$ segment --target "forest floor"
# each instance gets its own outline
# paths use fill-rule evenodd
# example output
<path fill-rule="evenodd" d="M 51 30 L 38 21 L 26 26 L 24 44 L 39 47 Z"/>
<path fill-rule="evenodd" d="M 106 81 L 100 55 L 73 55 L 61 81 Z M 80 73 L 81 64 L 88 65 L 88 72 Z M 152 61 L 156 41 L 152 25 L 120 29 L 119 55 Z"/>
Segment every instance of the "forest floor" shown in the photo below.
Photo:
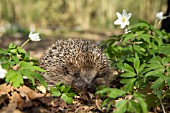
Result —
<path fill-rule="evenodd" d="M 23 86 L 19 88 L 15 88 L 10 85 L 11 84 L 0 84 L 0 112 L 3 113 L 101 113 L 105 112 L 106 108 L 101 108 L 102 101 L 98 97 L 93 94 L 87 94 L 89 95 L 88 99 L 83 99 L 79 96 L 77 96 L 74 100 L 72 104 L 66 104 L 60 97 L 56 98 L 52 97 L 49 93 L 41 93 L 37 91 L 30 89 L 28 86 L 24 85 Z M 57 40 L 62 38 L 66 39 L 71 38 L 80 38 L 92 40 L 99 44 L 110 36 L 114 34 L 120 34 L 120 31 L 113 31 L 111 30 L 106 32 L 104 31 L 90 31 L 74 32 L 70 32 L 65 34 L 61 34 L 54 37 L 47 38 L 45 37 L 40 37 L 43 39 L 39 42 L 30 42 L 23 48 L 28 52 L 30 52 L 31 57 L 33 57 L 39 59 L 45 50 Z M 7 48 L 7 47 L 9 43 L 13 43 L 19 46 L 20 45 L 27 40 L 27 38 L 19 37 L 21 36 L 17 34 L 14 36 L 3 36 L 0 41 L 1 41 L 0 48 Z M 2 82 L 1 80 L 0 83 Z"/>

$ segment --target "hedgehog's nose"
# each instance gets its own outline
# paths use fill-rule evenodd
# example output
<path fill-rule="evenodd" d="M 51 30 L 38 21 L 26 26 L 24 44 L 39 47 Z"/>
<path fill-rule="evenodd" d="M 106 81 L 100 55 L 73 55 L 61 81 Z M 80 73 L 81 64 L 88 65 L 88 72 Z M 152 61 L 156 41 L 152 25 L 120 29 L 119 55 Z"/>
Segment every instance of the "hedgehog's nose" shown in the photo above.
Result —
<path fill-rule="evenodd" d="M 88 83 L 86 86 L 87 91 L 88 91 L 92 88 L 91 87 Z"/>
<path fill-rule="evenodd" d="M 91 85 L 92 84 L 87 84 L 86 86 L 86 90 L 89 92 L 94 92 L 95 90 L 95 86 Z"/>

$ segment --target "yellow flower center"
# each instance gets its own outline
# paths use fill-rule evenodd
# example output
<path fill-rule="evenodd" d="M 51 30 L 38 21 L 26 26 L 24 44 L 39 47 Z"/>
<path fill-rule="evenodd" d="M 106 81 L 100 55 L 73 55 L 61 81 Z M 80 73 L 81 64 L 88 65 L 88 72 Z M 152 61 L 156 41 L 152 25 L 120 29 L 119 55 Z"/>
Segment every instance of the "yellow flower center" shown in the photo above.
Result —
<path fill-rule="evenodd" d="M 126 18 L 122 18 L 122 22 L 125 22 L 126 20 Z"/>

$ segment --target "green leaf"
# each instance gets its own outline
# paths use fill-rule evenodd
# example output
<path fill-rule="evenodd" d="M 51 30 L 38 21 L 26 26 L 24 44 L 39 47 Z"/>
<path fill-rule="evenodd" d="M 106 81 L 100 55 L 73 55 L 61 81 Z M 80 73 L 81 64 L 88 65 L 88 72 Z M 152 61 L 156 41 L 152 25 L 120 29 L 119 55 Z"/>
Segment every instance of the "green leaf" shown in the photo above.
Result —
<path fill-rule="evenodd" d="M 166 81 L 169 87 L 170 87 L 170 79 L 169 75 L 166 79 Z"/>
<path fill-rule="evenodd" d="M 46 82 L 45 81 L 43 76 L 37 72 L 31 72 L 31 75 L 36 79 L 43 85 L 47 88 L 48 86 Z"/>
<path fill-rule="evenodd" d="M 152 87 L 155 91 L 157 89 L 164 83 L 165 79 L 163 78 L 159 78 L 152 84 L 151 89 Z"/>
<path fill-rule="evenodd" d="M 104 94 L 112 91 L 112 88 L 103 88 L 103 89 L 96 92 L 96 94 Z"/>
<path fill-rule="evenodd" d="M 138 58 L 137 54 L 135 54 L 134 63 L 134 67 L 137 73 L 138 74 L 140 63 L 139 56 Z"/>
<path fill-rule="evenodd" d="M 144 62 L 142 65 L 140 65 L 138 72 L 142 72 L 146 65 Z"/>
<path fill-rule="evenodd" d="M 29 70 L 18 70 L 18 72 L 22 74 L 24 76 L 26 76 L 30 81 L 31 79 L 31 83 L 33 84 L 33 87 L 35 85 L 35 81 L 31 74 L 32 72 Z"/>
<path fill-rule="evenodd" d="M 16 63 L 20 62 L 19 61 L 18 57 L 16 56 L 12 56 L 12 60 L 16 61 L 14 62 Z"/>
<path fill-rule="evenodd" d="M 63 93 L 61 97 L 61 99 L 63 99 L 66 103 L 70 103 L 69 104 L 73 102 L 73 98 L 69 97 L 64 93 Z"/>
<path fill-rule="evenodd" d="M 122 77 L 135 77 L 137 75 L 135 73 L 131 72 L 126 72 L 120 75 Z"/>
<path fill-rule="evenodd" d="M 6 82 L 10 82 L 14 87 L 19 87 L 22 83 L 23 85 L 23 79 L 22 75 L 18 72 L 11 69 L 11 71 L 10 69 L 6 75 L 6 79 L 5 80 Z"/>
<path fill-rule="evenodd" d="M 26 54 L 25 50 L 18 46 L 17 49 L 18 53 Z"/>
<path fill-rule="evenodd" d="M 126 111 L 133 113 L 141 113 L 141 111 L 138 103 L 134 102 L 133 100 L 129 100 L 128 103 L 128 110 Z"/>
<path fill-rule="evenodd" d="M 121 100 L 115 103 L 116 111 L 115 109 L 114 113 L 125 113 L 126 111 L 127 106 L 126 108 L 127 104 L 127 100 Z"/>
<path fill-rule="evenodd" d="M 142 34 L 146 31 L 138 31 L 134 34 L 137 36 L 143 35 Z"/>
<path fill-rule="evenodd" d="M 162 97 L 162 91 L 164 90 L 155 90 L 156 94 L 156 97 L 159 99 L 163 98 Z"/>
<path fill-rule="evenodd" d="M 50 89 L 50 93 L 53 95 L 51 96 L 58 97 L 61 95 L 60 91 L 55 88 L 56 87 L 51 87 Z"/>
<path fill-rule="evenodd" d="M 166 55 L 170 55 L 170 50 L 169 52 L 170 48 L 170 45 L 168 44 L 169 45 L 164 45 L 160 47 L 155 50 L 152 51 L 155 53 L 161 53 Z"/>
<path fill-rule="evenodd" d="M 10 43 L 8 47 L 9 49 L 13 49 L 16 48 L 16 45 L 12 43 Z"/>
<path fill-rule="evenodd" d="M 0 54 L 9 54 L 7 50 L 0 48 Z"/>
<path fill-rule="evenodd" d="M 12 77 L 17 75 L 17 72 L 12 69 L 11 69 L 7 72 L 5 81 L 8 82 L 9 82 Z"/>
<path fill-rule="evenodd" d="M 142 113 L 148 113 L 147 105 L 143 98 L 138 94 L 136 93 L 134 94 L 135 98 L 139 101 L 140 106 L 142 110 Z"/>
<path fill-rule="evenodd" d="M 123 83 L 127 83 L 123 86 L 123 90 L 128 92 L 132 92 L 133 91 L 134 83 L 136 80 L 136 78 L 132 78 L 130 79 L 124 79 L 119 82 Z"/>
<path fill-rule="evenodd" d="M 64 93 L 68 93 L 71 89 L 71 86 L 66 86 L 63 91 Z"/>
<path fill-rule="evenodd" d="M 125 93 L 126 95 L 126 92 L 120 89 L 119 89 L 113 88 L 115 89 L 112 89 L 111 93 L 107 96 L 114 99 L 116 98 L 124 95 Z"/>
<path fill-rule="evenodd" d="M 17 73 L 15 77 L 14 75 L 10 80 L 10 84 L 11 82 L 13 86 L 17 88 L 18 87 L 22 84 L 24 83 L 23 80 L 23 78 L 21 74 L 19 73 Z"/>
<path fill-rule="evenodd" d="M 135 34 L 131 33 L 127 34 L 125 34 L 123 38 L 124 38 L 124 39 L 122 43 L 126 43 L 128 40 L 132 39 L 132 41 L 135 37 Z"/>
<path fill-rule="evenodd" d="M 20 69 L 25 69 L 36 70 L 40 72 L 44 72 L 46 71 L 37 66 L 31 66 L 33 65 L 27 62 L 21 61 L 20 64 Z"/>
<path fill-rule="evenodd" d="M 136 78 L 132 78 L 128 79 L 122 79 L 120 82 L 120 83 L 125 84 L 127 83 L 136 81 Z"/>
<path fill-rule="evenodd" d="M 152 37 L 154 37 L 149 34 L 143 34 L 139 36 L 138 39 L 142 39 L 148 43 L 149 45 L 150 43 L 151 36 Z"/>
<path fill-rule="evenodd" d="M 65 85 L 61 85 L 60 87 L 60 91 L 63 92 L 66 87 Z"/>
<path fill-rule="evenodd" d="M 124 63 L 124 66 L 126 70 L 123 71 L 126 71 L 131 72 L 135 74 L 135 73 L 134 69 L 129 65 L 130 64 Z"/>
<path fill-rule="evenodd" d="M 160 75 L 161 76 L 164 71 L 164 69 L 158 69 L 156 70 L 147 72 L 145 75 L 145 77 L 153 76 L 158 77 Z"/>

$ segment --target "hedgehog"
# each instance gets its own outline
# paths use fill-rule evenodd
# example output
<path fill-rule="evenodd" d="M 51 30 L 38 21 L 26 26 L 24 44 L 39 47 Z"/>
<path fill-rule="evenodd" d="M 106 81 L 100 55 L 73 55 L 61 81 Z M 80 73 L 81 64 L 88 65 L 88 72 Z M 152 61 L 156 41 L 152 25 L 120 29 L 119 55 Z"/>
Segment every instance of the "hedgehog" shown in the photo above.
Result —
<path fill-rule="evenodd" d="M 43 74 L 48 85 L 54 85 L 57 83 L 63 83 L 70 86 L 74 89 L 79 92 L 84 91 L 90 92 L 94 92 L 98 86 L 109 86 L 111 82 L 115 77 L 114 73 L 113 75 L 113 70 L 110 65 L 110 62 L 107 57 L 102 50 L 102 49 L 98 48 L 97 44 L 96 44 L 91 41 L 83 39 L 71 39 L 65 40 L 61 39 L 56 41 L 56 43 L 51 46 L 45 51 L 43 55 L 40 59 L 40 67 L 47 71 Z"/>

